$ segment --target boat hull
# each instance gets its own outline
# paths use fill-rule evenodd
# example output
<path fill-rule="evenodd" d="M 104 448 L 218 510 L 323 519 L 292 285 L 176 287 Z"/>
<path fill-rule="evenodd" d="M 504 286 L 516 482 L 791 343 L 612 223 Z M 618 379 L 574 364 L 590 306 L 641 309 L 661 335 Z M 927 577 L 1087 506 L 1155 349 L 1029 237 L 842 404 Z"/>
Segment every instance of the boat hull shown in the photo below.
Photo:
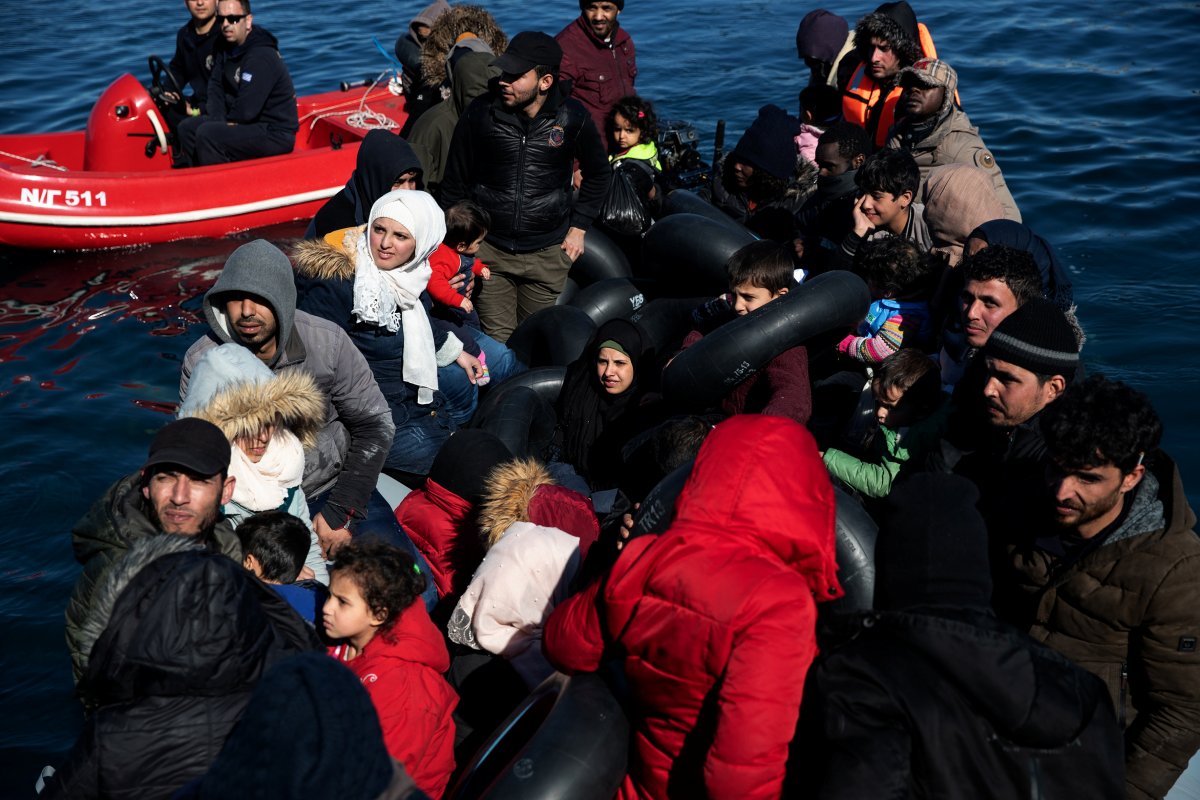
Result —
<path fill-rule="evenodd" d="M 88 169 L 86 165 L 96 161 L 94 126 L 99 115 L 101 124 L 136 125 L 130 118 L 154 116 L 151 100 L 135 96 L 144 89 L 130 76 L 123 76 L 100 98 L 89 122 L 89 131 L 0 137 L 0 244 L 18 248 L 76 250 L 151 244 L 196 237 L 219 237 L 242 231 L 311 217 L 327 199 L 342 188 L 355 166 L 359 143 L 368 130 L 351 123 L 348 116 L 364 106 L 401 124 L 405 118 L 403 98 L 392 95 L 386 88 L 351 93 L 331 92 L 298 99 L 302 127 L 291 154 L 226 164 L 177 170 L 170 167 L 170 156 L 153 146 L 154 126 L 148 124 L 104 146 L 130 148 L 123 155 L 129 167 L 121 171 Z M 123 115 L 97 114 L 110 106 L 123 109 Z"/>

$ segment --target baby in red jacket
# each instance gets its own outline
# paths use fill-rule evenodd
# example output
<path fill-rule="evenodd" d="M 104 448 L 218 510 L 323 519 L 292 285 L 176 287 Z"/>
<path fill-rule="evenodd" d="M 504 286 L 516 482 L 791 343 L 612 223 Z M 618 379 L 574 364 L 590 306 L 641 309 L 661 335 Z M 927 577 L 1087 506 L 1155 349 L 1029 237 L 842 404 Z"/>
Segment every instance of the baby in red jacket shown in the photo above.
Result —
<path fill-rule="evenodd" d="M 379 541 L 351 542 L 337 549 L 336 560 L 330 567 L 330 596 L 323 608 L 323 625 L 328 638 L 340 642 L 329 651 L 356 674 L 368 692 L 378 714 L 388 753 L 401 762 L 420 790 L 433 797 L 441 797 L 453 772 L 455 731 L 452 714 L 459 697 L 443 676 L 451 664 L 443 636 L 430 620 L 423 603 L 418 602 L 427 580 L 410 555 L 396 547 Z"/>
<path fill-rule="evenodd" d="M 446 235 L 442 243 L 430 258 L 432 273 L 428 286 L 429 293 L 434 302 L 443 306 L 461 311 L 460 317 L 469 322 L 468 316 L 474 318 L 473 327 L 479 327 L 473 304 L 466 292 L 470 274 L 489 280 L 491 276 L 490 268 L 473 257 L 479 250 L 490 226 L 490 215 L 482 208 L 468 199 L 457 203 L 446 210 Z M 449 282 L 457 274 L 463 274 L 464 282 L 457 290 Z"/>

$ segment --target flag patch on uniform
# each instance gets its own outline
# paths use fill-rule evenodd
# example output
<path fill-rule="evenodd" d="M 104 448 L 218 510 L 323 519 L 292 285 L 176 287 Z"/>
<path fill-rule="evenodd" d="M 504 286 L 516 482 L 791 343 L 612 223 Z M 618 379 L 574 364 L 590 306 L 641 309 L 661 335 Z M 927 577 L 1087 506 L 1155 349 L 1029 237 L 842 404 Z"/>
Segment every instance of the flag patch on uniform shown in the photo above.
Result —
<path fill-rule="evenodd" d="M 241 80 L 247 83 L 251 82 L 252 78 L 252 74 L 248 72 L 243 71 L 241 75 Z"/>

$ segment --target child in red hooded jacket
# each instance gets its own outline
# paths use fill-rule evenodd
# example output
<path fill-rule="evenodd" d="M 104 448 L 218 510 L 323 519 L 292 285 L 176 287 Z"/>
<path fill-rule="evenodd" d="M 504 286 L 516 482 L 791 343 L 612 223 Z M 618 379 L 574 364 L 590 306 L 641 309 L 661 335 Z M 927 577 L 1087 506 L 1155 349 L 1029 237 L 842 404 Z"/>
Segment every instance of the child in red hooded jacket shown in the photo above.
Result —
<path fill-rule="evenodd" d="M 419 788 L 432 797 L 441 797 L 453 771 L 455 730 L 451 715 L 459 698 L 443 677 L 450 664 L 444 641 L 419 599 L 427 581 L 409 554 L 387 543 L 372 541 L 342 545 L 330 570 L 330 596 L 322 611 L 326 635 L 342 642 L 330 650 L 331 654 L 348 665 L 366 688 L 378 713 L 387 749 L 392 757 L 402 763 Z"/>

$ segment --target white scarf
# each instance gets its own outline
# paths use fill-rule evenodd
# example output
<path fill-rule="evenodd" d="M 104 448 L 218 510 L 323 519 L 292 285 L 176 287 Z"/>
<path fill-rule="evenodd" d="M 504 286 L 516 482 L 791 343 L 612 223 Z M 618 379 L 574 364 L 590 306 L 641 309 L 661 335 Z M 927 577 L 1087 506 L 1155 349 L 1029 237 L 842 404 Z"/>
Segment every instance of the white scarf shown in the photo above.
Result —
<path fill-rule="evenodd" d="M 445 215 L 430 195 L 422 191 L 396 190 L 383 196 L 373 205 L 366 228 L 359 237 L 355 249 L 355 274 L 352 312 L 359 321 L 377 325 L 393 333 L 402 330 L 404 341 L 402 364 L 403 379 L 418 388 L 417 403 L 429 405 L 438 386 L 436 355 L 432 332 L 420 295 L 427 287 L 431 272 L 428 259 L 445 237 Z M 382 217 L 393 220 L 406 227 L 416 242 L 413 256 L 405 265 L 389 270 L 381 270 L 375 265 L 370 248 L 370 230 L 375 220 Z"/>
<path fill-rule="evenodd" d="M 277 509 L 283 505 L 289 489 L 300 484 L 304 467 L 304 455 L 302 443 L 289 429 L 276 427 L 262 458 L 257 464 L 251 461 L 236 443 L 232 445 L 229 472 L 236 479 L 232 501 L 236 504 L 255 512 Z"/>

